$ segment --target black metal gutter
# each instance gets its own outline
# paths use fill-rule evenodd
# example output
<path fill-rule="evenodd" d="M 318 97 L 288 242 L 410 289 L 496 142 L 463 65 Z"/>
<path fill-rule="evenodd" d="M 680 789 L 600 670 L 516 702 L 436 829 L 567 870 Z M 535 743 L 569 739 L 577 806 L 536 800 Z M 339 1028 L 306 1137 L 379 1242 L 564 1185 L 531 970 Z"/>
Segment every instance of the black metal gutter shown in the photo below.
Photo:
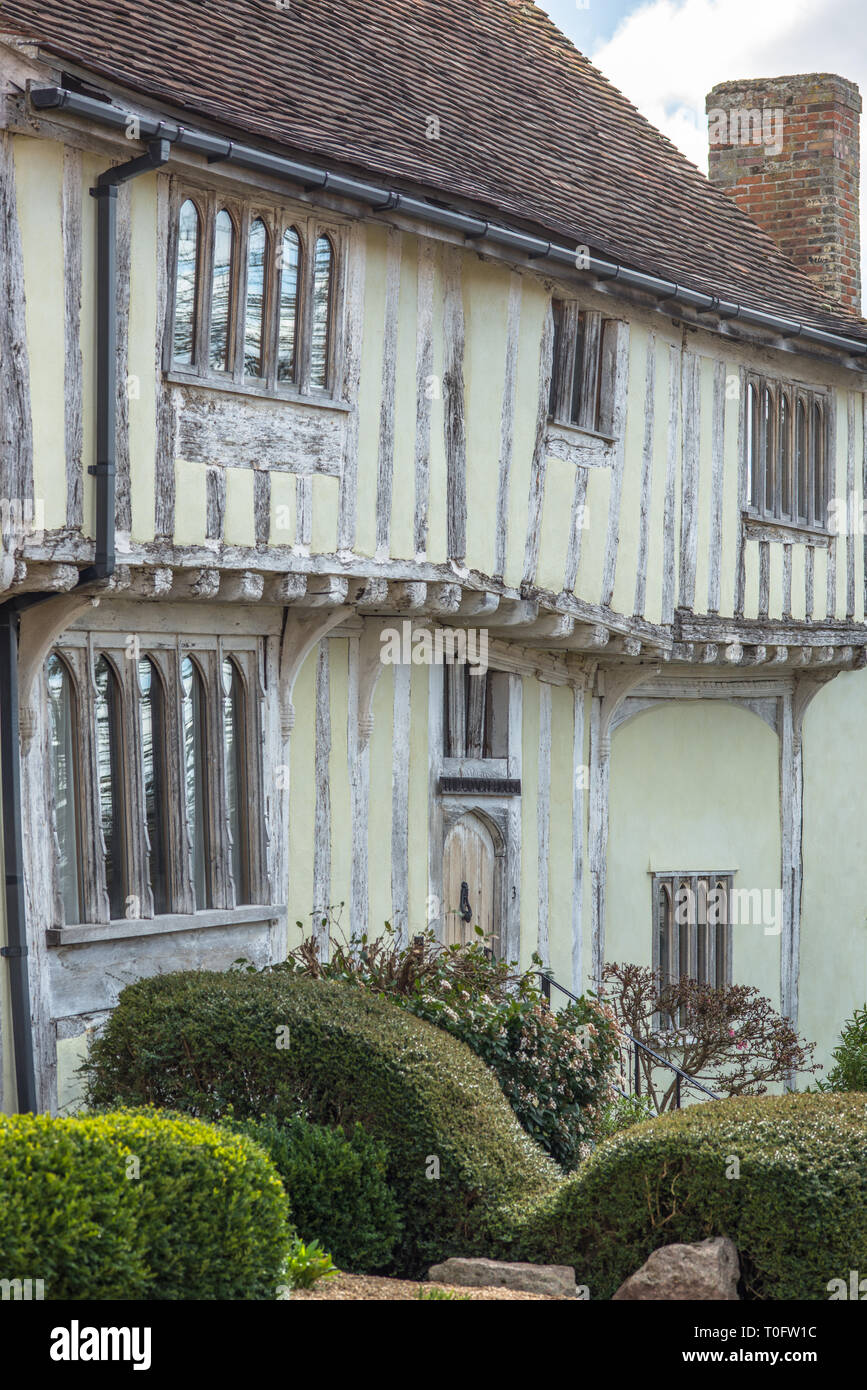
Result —
<path fill-rule="evenodd" d="M 240 143 L 223 136 L 157 118 L 146 118 L 86 95 L 55 86 L 30 89 L 29 98 L 35 110 L 62 110 L 116 131 L 136 129 L 142 140 L 168 141 L 172 145 L 204 156 L 212 163 L 224 162 L 279 177 L 310 190 L 323 190 L 367 204 L 373 212 L 396 211 L 405 216 L 454 230 L 472 239 L 485 238 L 527 257 L 586 271 L 602 280 L 616 280 L 624 285 L 694 309 L 697 313 L 714 315 L 857 356 L 867 356 L 867 340 L 851 338 L 689 288 L 672 281 L 585 253 L 585 247 L 568 247 L 419 198 Z"/>
<path fill-rule="evenodd" d="M 10 599 L 0 606 L 0 801 L 2 816 L 7 944 L 0 948 L 0 956 L 9 959 L 12 1030 L 18 1111 L 36 1111 L 38 1102 L 31 1019 L 22 840 L 18 674 L 18 633 L 20 612 L 55 595 L 50 592 Z M 164 164 L 170 156 L 170 142 L 165 139 L 153 139 L 148 145 L 146 153 L 102 172 L 90 192 L 97 199 L 96 380 L 96 461 L 87 471 L 96 477 L 96 528 L 94 562 L 79 574 L 78 587 L 109 579 L 115 570 L 116 417 L 117 413 L 117 265 L 117 186 Z"/>

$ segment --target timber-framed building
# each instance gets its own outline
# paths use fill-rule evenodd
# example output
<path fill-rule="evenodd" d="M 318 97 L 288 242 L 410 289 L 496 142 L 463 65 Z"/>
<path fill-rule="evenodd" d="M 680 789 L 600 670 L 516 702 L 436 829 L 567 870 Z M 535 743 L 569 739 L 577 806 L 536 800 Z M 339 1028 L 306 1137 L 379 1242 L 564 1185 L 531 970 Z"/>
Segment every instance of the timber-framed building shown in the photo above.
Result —
<path fill-rule="evenodd" d="M 716 89 L 711 119 L 776 103 L 783 116 L 780 153 L 718 131 L 709 183 L 525 0 L 183 4 L 162 0 L 118 10 L 106 0 L 3 0 L 0 9 L 0 529 L 0 706 L 6 887 L 0 986 L 3 1105 L 59 1109 L 75 1100 L 77 1062 L 125 983 L 158 970 L 281 959 L 301 918 L 324 938 L 323 910 L 344 902 L 343 926 L 359 934 L 389 920 L 405 941 L 429 924 L 447 941 L 479 922 L 505 957 L 540 957 L 570 989 L 594 988 L 609 958 L 757 985 L 828 1055 L 843 1019 L 865 996 L 865 525 L 867 328 L 858 311 L 858 91 L 829 75 Z M 778 192 L 783 250 L 765 201 L 743 210 L 762 181 Z M 805 230 L 789 210 L 810 199 L 824 212 Z M 446 660 L 459 635 L 482 669 Z M 695 907 L 684 924 L 674 906 L 686 888 Z M 406 660 L 383 659 L 396 639 Z"/>

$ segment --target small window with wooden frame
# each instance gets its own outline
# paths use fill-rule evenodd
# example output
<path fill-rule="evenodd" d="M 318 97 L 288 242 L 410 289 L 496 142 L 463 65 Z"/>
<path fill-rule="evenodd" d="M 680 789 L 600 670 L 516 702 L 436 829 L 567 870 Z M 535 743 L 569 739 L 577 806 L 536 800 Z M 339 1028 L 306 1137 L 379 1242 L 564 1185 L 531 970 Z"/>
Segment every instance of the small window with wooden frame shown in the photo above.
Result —
<path fill-rule="evenodd" d="M 341 341 L 338 333 L 344 239 L 342 226 L 323 223 L 317 214 L 292 215 L 286 210 L 259 206 L 199 190 L 175 189 L 170 229 L 170 297 L 163 366 L 170 378 L 267 395 L 332 399 L 338 394 L 341 371 Z"/>
<path fill-rule="evenodd" d="M 829 528 L 830 471 L 830 413 L 828 393 L 752 373 L 747 376 L 744 427 L 745 512 L 754 519 L 803 529 L 827 532 Z"/>
<path fill-rule="evenodd" d="M 552 304 L 553 320 L 553 337 L 549 416 L 553 423 L 612 438 L 613 426 L 611 415 L 617 322 L 604 319 L 600 313 L 581 309 L 576 301 L 555 299 Z"/>
<path fill-rule="evenodd" d="M 684 976 L 717 989 L 725 988 L 732 980 L 732 945 L 730 913 L 733 872 L 685 872 L 681 873 L 653 873 L 652 878 L 653 908 L 653 931 L 652 958 L 654 971 L 663 985 L 674 983 Z M 659 1019 L 657 1027 L 682 1026 L 682 1020 Z"/>
<path fill-rule="evenodd" d="M 482 760 L 507 759 L 509 755 L 509 700 L 510 678 L 508 673 L 490 670 L 479 674 L 479 668 L 467 663 L 444 666 L 444 755 L 448 758 L 467 760 Z"/>

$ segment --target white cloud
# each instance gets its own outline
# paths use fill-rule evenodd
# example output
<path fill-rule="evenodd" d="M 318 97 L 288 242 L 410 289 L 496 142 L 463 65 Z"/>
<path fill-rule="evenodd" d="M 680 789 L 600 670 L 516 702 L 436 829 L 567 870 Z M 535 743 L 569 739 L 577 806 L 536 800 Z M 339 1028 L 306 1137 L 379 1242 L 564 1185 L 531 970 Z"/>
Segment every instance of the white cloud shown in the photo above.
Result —
<path fill-rule="evenodd" d="M 867 44 L 864 39 L 863 0 L 746 0 L 651 0 L 635 9 L 606 43 L 592 54 L 592 62 L 698 165 L 706 170 L 707 129 L 704 109 L 705 95 L 721 81 L 820 71 L 834 72 L 867 87 Z"/>
<path fill-rule="evenodd" d="M 867 91 L 867 43 L 864 32 L 864 0 L 739 0 L 647 0 L 622 21 L 610 39 L 590 55 L 595 65 L 703 171 L 707 171 L 707 122 L 704 99 L 713 86 L 724 81 L 817 72 L 835 72 Z M 862 254 L 867 255 L 867 180 L 862 195 Z"/>

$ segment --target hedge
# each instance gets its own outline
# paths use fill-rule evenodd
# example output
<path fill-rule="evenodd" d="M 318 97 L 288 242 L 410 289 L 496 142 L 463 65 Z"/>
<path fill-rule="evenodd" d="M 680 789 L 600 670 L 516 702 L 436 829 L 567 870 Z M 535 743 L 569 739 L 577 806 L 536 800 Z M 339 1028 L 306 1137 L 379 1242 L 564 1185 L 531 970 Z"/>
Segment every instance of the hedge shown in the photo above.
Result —
<path fill-rule="evenodd" d="M 298 1116 L 281 1123 L 269 1117 L 227 1124 L 235 1132 L 245 1133 L 267 1151 L 281 1178 L 290 1201 L 292 1225 L 306 1245 L 315 1240 L 331 1256 L 336 1267 L 350 1272 L 374 1272 L 388 1268 L 401 1227 L 397 1203 L 387 1184 L 387 1146 L 372 1137 L 358 1123 L 345 1134 L 341 1127 L 325 1128 Z"/>
<path fill-rule="evenodd" d="M 463 1043 L 355 984 L 265 973 L 176 972 L 139 981 L 123 990 L 101 1037 L 93 1045 L 89 1067 L 89 1096 L 92 1104 L 156 1104 L 212 1119 L 269 1116 L 281 1122 L 304 1108 L 314 1122 L 330 1125 L 359 1123 L 389 1148 L 388 1181 L 400 1207 L 404 1230 L 394 1255 L 396 1267 L 412 1274 L 447 1256 L 485 1253 L 500 1232 L 501 1208 L 522 1195 L 543 1191 L 555 1183 L 559 1171 L 521 1129 L 490 1070 Z"/>
<path fill-rule="evenodd" d="M 740 1252 L 745 1298 L 827 1300 L 829 1280 L 849 1277 L 850 1269 L 867 1270 L 867 1095 L 804 1094 L 711 1101 L 637 1126 L 601 1145 L 576 1176 L 565 1180 L 556 1192 L 525 1208 L 514 1240 L 507 1246 L 510 1257 L 575 1265 L 578 1282 L 588 1286 L 591 1298 L 608 1299 L 659 1245 L 730 1235 Z"/>
<path fill-rule="evenodd" d="M 278 1175 L 265 1154 L 250 1140 L 183 1116 L 126 1112 L 57 1119 L 45 1116 L 0 1116 L 0 1266 L 4 1279 L 43 1279 L 47 1300 L 276 1298 L 288 1246 L 285 1196 Z"/>

